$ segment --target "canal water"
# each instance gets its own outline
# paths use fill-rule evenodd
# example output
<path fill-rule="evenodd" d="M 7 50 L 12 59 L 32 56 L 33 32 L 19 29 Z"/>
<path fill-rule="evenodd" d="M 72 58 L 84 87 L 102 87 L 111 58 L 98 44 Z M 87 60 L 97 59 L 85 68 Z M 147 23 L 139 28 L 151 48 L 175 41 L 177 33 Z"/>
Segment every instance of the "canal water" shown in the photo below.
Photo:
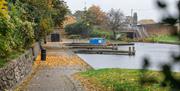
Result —
<path fill-rule="evenodd" d="M 170 63 L 172 62 L 172 58 L 171 55 L 174 54 L 178 54 L 180 49 L 178 45 L 167 44 L 149 43 L 135 43 L 136 53 L 136 55 L 135 56 L 121 55 L 106 55 L 88 54 L 78 54 L 78 56 L 79 56 L 83 59 L 90 65 L 94 68 L 96 69 L 109 68 L 116 68 L 133 69 L 140 69 L 142 68 L 143 60 L 145 57 L 149 59 L 151 64 L 152 65 L 148 68 L 151 70 L 159 70 L 161 69 L 161 65 L 165 63 Z M 173 64 L 173 71 L 178 72 L 180 72 L 180 64 Z M 126 50 L 129 48 L 127 47 L 119 47 L 119 50 Z"/>

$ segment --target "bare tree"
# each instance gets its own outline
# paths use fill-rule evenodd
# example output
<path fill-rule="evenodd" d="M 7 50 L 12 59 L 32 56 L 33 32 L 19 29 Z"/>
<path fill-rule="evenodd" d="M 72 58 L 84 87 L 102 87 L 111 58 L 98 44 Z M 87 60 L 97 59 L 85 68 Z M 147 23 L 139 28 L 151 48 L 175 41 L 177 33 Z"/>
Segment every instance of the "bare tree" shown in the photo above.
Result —
<path fill-rule="evenodd" d="M 120 30 L 123 30 L 125 25 L 125 17 L 123 13 L 122 13 L 120 9 L 116 10 L 115 9 L 111 9 L 108 14 L 108 23 L 110 28 L 113 32 L 113 38 L 116 39 L 116 32 Z"/>

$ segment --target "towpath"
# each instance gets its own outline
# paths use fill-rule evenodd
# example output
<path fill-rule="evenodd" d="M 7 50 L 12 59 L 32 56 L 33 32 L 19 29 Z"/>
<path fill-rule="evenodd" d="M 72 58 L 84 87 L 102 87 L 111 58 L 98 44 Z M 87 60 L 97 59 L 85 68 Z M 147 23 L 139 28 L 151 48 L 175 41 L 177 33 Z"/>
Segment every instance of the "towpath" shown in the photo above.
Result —
<path fill-rule="evenodd" d="M 24 78 L 23 82 L 18 85 L 15 89 L 15 91 L 84 91 L 83 85 L 82 87 L 80 83 L 80 82 L 77 81 L 73 79 L 72 74 L 79 72 L 85 71 L 89 69 L 91 69 L 91 67 L 87 64 L 80 58 L 76 55 L 70 51 L 66 49 L 55 49 L 53 48 L 53 50 L 47 50 L 47 60 L 43 62 L 43 61 L 40 60 L 40 56 L 39 55 L 34 64 L 32 73 L 25 79 Z M 53 43 L 53 44 L 48 43 L 46 46 L 50 47 L 61 47 L 61 44 L 57 43 Z"/>

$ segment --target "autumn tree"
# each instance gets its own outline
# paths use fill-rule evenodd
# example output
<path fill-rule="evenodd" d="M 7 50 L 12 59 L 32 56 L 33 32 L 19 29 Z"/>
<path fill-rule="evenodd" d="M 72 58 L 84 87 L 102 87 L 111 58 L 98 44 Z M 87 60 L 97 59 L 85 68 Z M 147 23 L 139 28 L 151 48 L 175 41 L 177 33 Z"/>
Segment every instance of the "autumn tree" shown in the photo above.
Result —
<path fill-rule="evenodd" d="M 7 8 L 8 3 L 4 0 L 0 0 L 0 15 L 1 13 L 3 17 L 9 18 L 8 11 L 8 6 Z"/>
<path fill-rule="evenodd" d="M 122 13 L 120 9 L 116 10 L 115 9 L 111 9 L 108 14 L 108 24 L 110 28 L 113 32 L 113 38 L 116 39 L 116 32 L 119 30 L 123 30 L 125 26 L 125 17 L 123 13 Z"/>
<path fill-rule="evenodd" d="M 102 25 L 104 22 L 105 24 L 106 18 L 107 20 L 106 13 L 102 11 L 100 7 L 95 5 L 92 5 L 87 11 L 86 17 L 89 22 L 94 25 Z"/>

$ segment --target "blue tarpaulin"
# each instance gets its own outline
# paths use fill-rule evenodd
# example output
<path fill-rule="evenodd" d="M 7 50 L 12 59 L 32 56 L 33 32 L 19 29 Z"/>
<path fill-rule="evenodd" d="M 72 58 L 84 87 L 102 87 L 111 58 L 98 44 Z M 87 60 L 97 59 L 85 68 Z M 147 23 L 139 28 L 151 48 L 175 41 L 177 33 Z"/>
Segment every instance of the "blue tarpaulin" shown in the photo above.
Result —
<path fill-rule="evenodd" d="M 101 44 L 106 44 L 106 40 L 103 38 L 91 38 L 89 41 L 90 44 L 100 45 Z"/>

